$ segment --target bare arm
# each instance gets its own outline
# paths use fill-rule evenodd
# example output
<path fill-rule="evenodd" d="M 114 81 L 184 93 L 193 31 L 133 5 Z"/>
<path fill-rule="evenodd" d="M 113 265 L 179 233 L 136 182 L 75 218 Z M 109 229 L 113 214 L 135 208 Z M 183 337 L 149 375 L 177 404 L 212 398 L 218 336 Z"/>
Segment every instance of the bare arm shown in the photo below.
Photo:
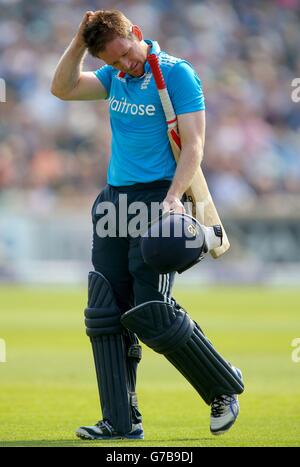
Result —
<path fill-rule="evenodd" d="M 168 210 L 173 209 L 178 212 L 182 212 L 183 210 L 180 200 L 185 192 L 190 186 L 194 175 L 202 160 L 203 156 L 205 137 L 205 111 L 199 111 L 197 112 L 183 114 L 178 116 L 178 127 L 181 140 L 181 153 L 173 180 L 167 195 L 164 201 L 164 204 Z"/>
<path fill-rule="evenodd" d="M 84 58 L 86 54 L 86 47 L 83 40 L 82 34 L 86 23 L 94 13 L 92 12 L 87 12 L 84 17 L 79 27 L 78 32 L 61 58 L 56 68 L 52 82 L 51 89 L 52 94 L 61 99 L 66 100 L 91 100 L 104 99 L 107 94 L 106 90 L 93 72 L 82 72 L 82 66 Z"/>

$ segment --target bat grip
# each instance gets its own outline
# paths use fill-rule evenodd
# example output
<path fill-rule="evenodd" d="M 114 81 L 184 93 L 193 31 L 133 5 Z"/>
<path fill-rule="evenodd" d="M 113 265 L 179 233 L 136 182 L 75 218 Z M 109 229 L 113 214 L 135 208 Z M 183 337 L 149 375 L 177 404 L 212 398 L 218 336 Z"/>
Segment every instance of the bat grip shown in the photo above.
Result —
<path fill-rule="evenodd" d="M 157 86 L 158 90 L 166 89 L 166 86 L 162 71 L 159 64 L 159 60 L 157 55 L 152 53 L 153 54 L 149 54 L 147 58 L 154 78 Z"/>
<path fill-rule="evenodd" d="M 157 86 L 160 98 L 163 108 L 167 122 L 168 128 L 173 128 L 177 126 L 177 120 L 175 112 L 168 92 L 159 62 L 158 56 L 155 54 L 148 54 L 148 61 L 154 78 Z"/>

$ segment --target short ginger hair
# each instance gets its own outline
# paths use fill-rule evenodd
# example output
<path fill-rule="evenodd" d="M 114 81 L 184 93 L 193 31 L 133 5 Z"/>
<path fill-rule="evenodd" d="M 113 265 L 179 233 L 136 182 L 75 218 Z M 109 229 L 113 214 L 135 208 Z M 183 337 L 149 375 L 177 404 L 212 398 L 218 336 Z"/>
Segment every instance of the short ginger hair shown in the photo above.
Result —
<path fill-rule="evenodd" d="M 123 38 L 132 38 L 133 36 L 131 31 L 132 23 L 120 10 L 97 10 L 95 13 L 87 24 L 84 31 L 83 36 L 87 49 L 92 56 L 97 57 L 99 53 L 104 51 L 107 43 L 118 37 Z"/>

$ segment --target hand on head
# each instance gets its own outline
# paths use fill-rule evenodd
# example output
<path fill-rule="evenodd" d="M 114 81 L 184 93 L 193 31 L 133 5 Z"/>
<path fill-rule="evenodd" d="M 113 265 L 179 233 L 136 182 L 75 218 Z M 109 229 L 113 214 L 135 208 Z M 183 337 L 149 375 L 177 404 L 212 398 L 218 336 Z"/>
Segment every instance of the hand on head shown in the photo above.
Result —
<path fill-rule="evenodd" d="M 82 46 L 85 45 L 84 39 L 83 38 L 83 34 L 86 26 L 91 20 L 95 13 L 94 11 L 87 11 L 84 15 L 84 16 L 80 24 L 76 35 L 76 39 L 78 43 L 78 45 Z"/>

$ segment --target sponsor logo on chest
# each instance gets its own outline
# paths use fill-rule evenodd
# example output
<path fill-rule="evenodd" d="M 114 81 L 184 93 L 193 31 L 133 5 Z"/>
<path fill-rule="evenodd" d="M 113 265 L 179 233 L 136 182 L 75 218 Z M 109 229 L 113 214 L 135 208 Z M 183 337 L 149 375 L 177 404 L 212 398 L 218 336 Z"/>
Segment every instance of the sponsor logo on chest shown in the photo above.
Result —
<path fill-rule="evenodd" d="M 109 100 L 109 106 L 111 111 L 117 112 L 123 114 L 128 114 L 133 116 L 137 115 L 142 116 L 154 116 L 156 111 L 155 105 L 151 104 L 145 105 L 147 104 L 137 104 L 128 102 L 126 98 L 122 97 L 120 100 L 112 96 Z"/>

